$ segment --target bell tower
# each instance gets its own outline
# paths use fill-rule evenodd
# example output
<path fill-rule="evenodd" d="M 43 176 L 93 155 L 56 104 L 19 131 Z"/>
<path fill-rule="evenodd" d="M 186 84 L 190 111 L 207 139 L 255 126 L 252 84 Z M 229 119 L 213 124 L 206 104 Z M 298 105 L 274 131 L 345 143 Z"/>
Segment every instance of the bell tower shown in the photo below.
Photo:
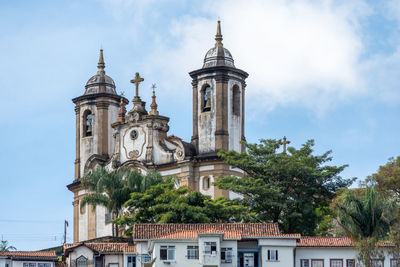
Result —
<path fill-rule="evenodd" d="M 196 148 L 198 155 L 210 155 L 215 154 L 220 150 L 234 150 L 240 152 L 244 151 L 244 146 L 239 142 L 245 140 L 244 131 L 245 91 L 246 84 L 245 79 L 249 76 L 246 72 L 235 67 L 233 58 L 229 50 L 224 47 L 222 42 L 221 23 L 218 21 L 215 46 L 207 52 L 204 59 L 204 63 L 202 68 L 189 73 L 192 79 L 193 93 L 193 130 L 192 143 Z"/>
<path fill-rule="evenodd" d="M 100 206 L 95 211 L 91 208 L 80 209 L 79 202 L 87 192 L 81 188 L 80 180 L 88 171 L 93 169 L 97 166 L 103 166 L 109 159 L 114 150 L 114 140 L 112 136 L 112 131 L 111 124 L 118 119 L 119 106 L 121 101 L 126 103 L 129 101 L 116 93 L 115 86 L 113 79 L 105 74 L 105 65 L 103 55 L 103 51 L 101 48 L 97 69 L 97 73 L 89 79 L 85 86 L 85 90 L 84 94 L 71 100 L 75 103 L 76 125 L 76 153 L 74 182 L 67 186 L 69 190 L 74 193 L 74 242 L 82 241 L 96 237 L 103 231 L 107 231 L 104 226 L 104 222 L 96 221 L 96 213 L 99 213 Z"/>

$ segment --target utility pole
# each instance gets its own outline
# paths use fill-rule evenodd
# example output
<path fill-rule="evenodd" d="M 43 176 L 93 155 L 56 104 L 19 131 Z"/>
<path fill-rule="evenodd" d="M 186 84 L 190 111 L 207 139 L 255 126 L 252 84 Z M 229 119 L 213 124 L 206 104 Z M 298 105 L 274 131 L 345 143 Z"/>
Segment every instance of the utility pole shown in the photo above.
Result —
<path fill-rule="evenodd" d="M 66 241 L 67 228 L 69 225 L 67 220 L 65 220 L 64 223 L 64 243 L 65 245 Z"/>

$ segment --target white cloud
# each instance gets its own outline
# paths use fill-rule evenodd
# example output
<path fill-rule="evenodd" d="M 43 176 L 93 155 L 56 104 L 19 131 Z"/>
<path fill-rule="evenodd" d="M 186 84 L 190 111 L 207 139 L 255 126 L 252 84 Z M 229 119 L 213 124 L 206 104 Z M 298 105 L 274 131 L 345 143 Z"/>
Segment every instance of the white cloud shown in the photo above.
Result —
<path fill-rule="evenodd" d="M 201 67 L 204 53 L 213 46 L 217 17 L 221 16 L 225 47 L 230 50 L 235 60 L 235 66 L 249 72 L 247 93 L 250 101 L 257 99 L 263 109 L 288 104 L 299 103 L 318 112 L 324 111 L 338 101 L 363 92 L 360 81 L 359 60 L 363 47 L 358 21 L 370 12 L 368 8 L 363 2 L 356 2 L 340 4 L 329 1 L 316 2 L 310 1 L 206 1 L 198 17 L 183 17 L 174 20 L 169 27 L 170 37 L 176 40 L 174 48 L 161 42 L 155 44 L 156 49 L 149 59 L 151 67 L 158 66 L 163 75 L 175 81 L 183 81 L 182 70 L 193 70 Z"/>

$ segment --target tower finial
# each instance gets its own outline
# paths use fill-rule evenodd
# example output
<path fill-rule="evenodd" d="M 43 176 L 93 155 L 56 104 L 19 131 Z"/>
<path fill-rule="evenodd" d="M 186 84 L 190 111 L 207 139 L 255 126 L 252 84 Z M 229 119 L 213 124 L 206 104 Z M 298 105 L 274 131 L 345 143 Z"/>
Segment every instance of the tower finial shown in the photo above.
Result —
<path fill-rule="evenodd" d="M 156 99 L 155 92 L 156 84 L 152 84 L 153 94 L 152 98 L 152 102 L 150 106 L 151 108 L 150 115 L 159 115 L 159 113 L 157 109 L 158 105 L 156 103 Z"/>
<path fill-rule="evenodd" d="M 223 39 L 221 31 L 221 24 L 219 19 L 218 18 L 217 31 L 215 38 L 216 42 L 216 46 L 222 46 L 222 41 Z"/>
<path fill-rule="evenodd" d="M 105 74 L 104 67 L 105 69 L 105 65 L 103 55 L 103 49 L 100 49 L 100 52 L 98 66 L 98 74 Z"/>

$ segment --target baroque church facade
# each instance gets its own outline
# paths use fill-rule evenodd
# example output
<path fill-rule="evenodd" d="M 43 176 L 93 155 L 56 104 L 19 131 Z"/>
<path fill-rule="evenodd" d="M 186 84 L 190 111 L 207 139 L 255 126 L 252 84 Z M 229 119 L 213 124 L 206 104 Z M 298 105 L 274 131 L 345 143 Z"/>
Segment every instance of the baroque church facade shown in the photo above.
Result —
<path fill-rule="evenodd" d="M 181 184 L 213 197 L 224 196 L 230 198 L 237 197 L 234 193 L 214 187 L 213 183 L 218 176 L 227 175 L 242 176 L 244 171 L 232 167 L 222 161 L 217 155 L 218 150 L 233 150 L 241 152 L 245 149 L 241 141 L 245 140 L 244 134 L 245 114 L 245 79 L 249 76 L 246 72 L 235 67 L 231 53 L 223 46 L 220 22 L 218 21 L 215 46 L 206 53 L 202 68 L 189 73 L 192 79 L 193 109 L 193 134 L 190 142 L 185 142 L 180 138 L 169 134 L 169 118 L 160 114 L 157 109 L 156 97 L 154 90 L 149 112 L 139 94 L 140 84 L 144 79 L 137 73 L 131 82 L 136 86 L 131 108 L 128 99 L 116 93 L 116 87 L 113 79 L 105 74 L 105 66 L 102 49 L 100 53 L 97 73 L 87 81 L 84 94 L 71 100 L 75 103 L 76 125 L 76 156 L 74 181 L 66 187 L 73 193 L 74 242 L 112 235 L 112 230 L 107 211 L 104 207 L 98 206 L 94 209 L 87 207 L 80 210 L 80 200 L 88 193 L 81 185 L 81 178 L 87 173 L 101 165 L 111 170 L 125 166 L 144 173 L 150 170 L 156 170 L 164 177 L 173 175 L 179 178 Z"/>

